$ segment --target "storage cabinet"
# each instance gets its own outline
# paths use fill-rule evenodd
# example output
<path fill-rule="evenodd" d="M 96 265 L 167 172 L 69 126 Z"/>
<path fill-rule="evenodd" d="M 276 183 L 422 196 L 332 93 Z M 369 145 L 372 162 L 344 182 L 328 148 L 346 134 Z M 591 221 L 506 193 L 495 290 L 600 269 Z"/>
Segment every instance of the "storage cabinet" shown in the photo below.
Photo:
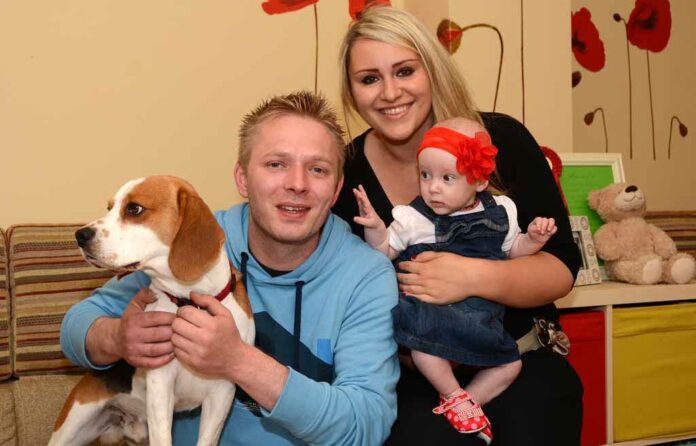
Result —
<path fill-rule="evenodd" d="M 696 432 L 696 302 L 679 304 L 629 308 L 618 308 L 613 310 L 614 378 L 614 439 L 620 441 L 668 435 L 681 435 Z"/>
<path fill-rule="evenodd" d="M 606 442 L 606 419 L 605 344 L 605 323 L 603 311 L 589 310 L 584 310 L 563 314 L 560 321 L 564 331 L 572 341 L 571 351 L 567 358 L 576 370 L 582 381 L 584 389 L 583 400 L 583 420 L 581 446 L 596 446 Z"/>
<path fill-rule="evenodd" d="M 611 282 L 575 288 L 568 296 L 555 302 L 562 311 L 562 324 L 569 331 L 572 343 L 570 360 L 579 372 L 588 393 L 585 397 L 585 420 L 583 428 L 583 445 L 601 444 L 631 446 L 656 444 L 696 437 L 696 282 L 683 285 L 660 285 L 642 286 Z M 597 381 L 597 370 L 603 370 L 604 392 L 604 406 L 606 434 L 602 443 L 597 433 L 602 427 L 594 417 L 601 386 Z M 603 346 L 605 361 L 590 365 L 598 353 L 588 346 L 594 342 L 596 347 Z M 598 314 L 603 314 L 604 330 L 603 340 L 598 340 L 597 324 L 600 319 Z"/>

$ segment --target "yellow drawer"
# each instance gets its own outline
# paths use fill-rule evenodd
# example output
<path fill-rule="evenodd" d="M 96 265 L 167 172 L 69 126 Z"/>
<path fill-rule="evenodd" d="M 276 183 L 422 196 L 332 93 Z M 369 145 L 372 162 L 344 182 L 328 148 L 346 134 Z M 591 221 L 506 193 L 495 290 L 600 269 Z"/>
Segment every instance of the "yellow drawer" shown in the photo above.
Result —
<path fill-rule="evenodd" d="M 648 437 L 696 434 L 696 303 L 681 303 L 670 305 L 623 308 L 614 308 L 613 315 L 614 440 L 618 442 Z"/>

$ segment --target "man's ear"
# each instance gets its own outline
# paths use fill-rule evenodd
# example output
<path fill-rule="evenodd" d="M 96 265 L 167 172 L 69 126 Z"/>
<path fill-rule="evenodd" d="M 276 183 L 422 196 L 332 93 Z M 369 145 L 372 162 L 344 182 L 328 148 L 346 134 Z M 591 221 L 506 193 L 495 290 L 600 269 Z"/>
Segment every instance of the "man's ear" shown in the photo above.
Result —
<path fill-rule="evenodd" d="M 487 180 L 483 181 L 479 181 L 477 186 L 476 189 L 477 192 L 481 192 L 485 190 L 488 186 L 489 185 L 489 181 Z"/>
<path fill-rule="evenodd" d="M 245 169 L 238 160 L 235 166 L 234 174 L 236 186 L 240 195 L 244 198 L 248 198 L 248 181 Z"/>
<path fill-rule="evenodd" d="M 334 194 L 334 196 L 331 203 L 332 208 L 335 204 L 339 196 L 342 189 L 342 187 L 344 183 L 344 175 L 341 175 L 337 183 L 336 190 Z"/>

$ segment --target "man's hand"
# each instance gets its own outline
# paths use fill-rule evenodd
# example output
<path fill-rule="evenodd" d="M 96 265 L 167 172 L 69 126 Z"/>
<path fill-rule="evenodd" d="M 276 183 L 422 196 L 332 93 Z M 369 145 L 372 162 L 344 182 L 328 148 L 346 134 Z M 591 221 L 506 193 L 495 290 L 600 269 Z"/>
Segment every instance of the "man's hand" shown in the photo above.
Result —
<path fill-rule="evenodd" d="M 232 370 L 236 361 L 241 360 L 242 350 L 246 345 L 242 340 L 233 317 L 229 310 L 212 296 L 192 292 L 190 296 L 193 302 L 204 310 L 203 311 L 191 306 L 186 306 L 179 309 L 176 320 L 172 324 L 173 333 L 172 340 L 176 357 L 183 363 L 204 374 L 234 381 Z"/>
<path fill-rule="evenodd" d="M 557 231 L 557 227 L 553 218 L 537 217 L 529 224 L 527 233 L 532 241 L 539 244 L 545 244 Z"/>
<path fill-rule="evenodd" d="M 171 324 L 177 315 L 171 313 L 158 311 L 144 312 L 145 307 L 157 299 L 149 289 L 143 288 L 135 295 L 124 311 L 121 318 L 111 318 L 103 317 L 96 320 L 88 332 L 86 348 L 91 360 L 98 365 L 106 365 L 121 359 L 136 367 L 154 368 L 162 366 L 174 358 L 173 346 L 171 342 L 172 331 Z"/>
<path fill-rule="evenodd" d="M 122 315 L 118 334 L 121 347 L 121 357 L 135 367 L 157 368 L 171 361 L 174 357 L 174 349 L 171 341 L 172 333 L 171 325 L 175 318 L 175 314 L 161 311 L 144 312 L 145 308 L 148 304 L 155 302 L 156 298 L 150 289 L 145 288 L 140 290 L 131 301 Z"/>
<path fill-rule="evenodd" d="M 192 292 L 190 296 L 194 303 L 207 311 L 203 311 L 191 306 L 179 308 L 177 319 L 172 323 L 173 333 L 172 340 L 176 357 L 183 363 L 203 374 L 229 380 L 239 385 L 257 402 L 264 408 L 270 411 L 275 405 L 283 390 L 289 374 L 288 368 L 257 348 L 242 341 L 237 325 L 230 311 L 212 296 Z"/>

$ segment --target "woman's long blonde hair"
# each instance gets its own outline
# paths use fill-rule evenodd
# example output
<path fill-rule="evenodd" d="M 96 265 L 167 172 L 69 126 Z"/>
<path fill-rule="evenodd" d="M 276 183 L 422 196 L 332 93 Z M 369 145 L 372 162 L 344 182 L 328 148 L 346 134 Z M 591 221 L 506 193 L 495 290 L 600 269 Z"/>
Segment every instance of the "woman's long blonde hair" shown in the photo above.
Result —
<path fill-rule="evenodd" d="M 389 7 L 378 6 L 367 9 L 351 27 L 345 36 L 340 49 L 341 93 L 346 119 L 353 113 L 357 112 L 355 100 L 352 93 L 349 73 L 351 49 L 354 43 L 362 38 L 397 45 L 412 50 L 418 55 L 428 74 L 432 95 L 432 115 L 435 122 L 455 117 L 463 117 L 482 122 L 480 117 L 474 106 L 462 75 L 445 49 L 420 21 L 408 12 Z"/>
<path fill-rule="evenodd" d="M 473 103 L 463 76 L 447 51 L 419 20 L 408 12 L 390 7 L 376 6 L 366 10 L 347 32 L 340 48 L 341 95 L 346 123 L 353 113 L 357 113 L 356 103 L 352 93 L 349 74 L 350 54 L 353 44 L 360 39 L 368 39 L 396 45 L 412 50 L 417 54 L 428 74 L 432 96 L 431 114 L 434 122 L 457 117 L 469 118 L 483 124 L 482 118 Z M 489 179 L 489 190 L 498 195 L 506 193 L 506 188 L 496 169 Z"/>

